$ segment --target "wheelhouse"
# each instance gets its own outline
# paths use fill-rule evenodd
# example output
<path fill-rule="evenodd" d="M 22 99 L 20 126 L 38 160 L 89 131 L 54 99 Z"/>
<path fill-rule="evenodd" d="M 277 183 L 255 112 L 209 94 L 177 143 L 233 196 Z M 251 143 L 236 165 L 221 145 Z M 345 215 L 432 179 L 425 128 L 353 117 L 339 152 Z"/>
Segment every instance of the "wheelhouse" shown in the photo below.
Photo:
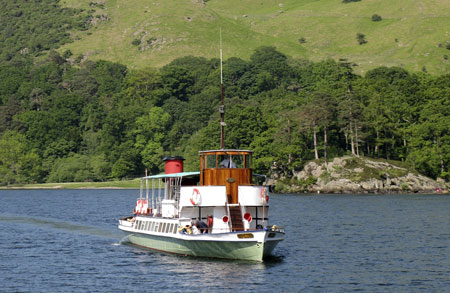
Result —
<path fill-rule="evenodd" d="M 212 150 L 210 151 L 200 151 L 200 185 L 205 185 L 209 186 L 213 185 L 226 186 L 226 191 L 228 203 L 233 204 L 239 203 L 238 186 L 252 185 L 252 151 L 244 150 Z"/>

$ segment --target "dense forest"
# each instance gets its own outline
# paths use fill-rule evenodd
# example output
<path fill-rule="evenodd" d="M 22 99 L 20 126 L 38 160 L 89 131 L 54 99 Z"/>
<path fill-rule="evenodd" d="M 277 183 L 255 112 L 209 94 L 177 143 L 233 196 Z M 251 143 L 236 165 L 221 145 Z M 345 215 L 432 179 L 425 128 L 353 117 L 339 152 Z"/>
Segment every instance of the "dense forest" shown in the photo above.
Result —
<path fill-rule="evenodd" d="M 0 184 L 41 182 L 100 181 L 116 178 L 128 178 L 143 175 L 146 167 L 152 175 L 163 170 L 162 157 L 168 155 L 183 155 L 186 159 L 186 170 L 198 170 L 198 150 L 219 148 L 220 130 L 218 105 L 220 101 L 220 60 L 191 57 L 180 58 L 163 67 L 132 70 L 121 64 L 104 61 L 87 61 L 75 64 L 68 62 L 70 54 L 61 55 L 51 50 L 46 59 L 15 63 L 3 62 L 0 68 Z M 313 62 L 289 58 L 272 47 L 261 47 L 254 52 L 249 61 L 233 58 L 224 61 L 223 70 L 226 112 L 225 147 L 251 149 L 255 152 L 253 166 L 258 173 L 278 172 L 289 177 L 293 170 L 300 170 L 309 159 L 329 159 L 346 154 L 375 157 L 402 161 L 425 175 L 450 179 L 450 75 L 433 76 L 423 72 L 411 73 L 399 68 L 378 67 L 361 77 L 353 72 L 353 65 L 346 60 Z"/>
<path fill-rule="evenodd" d="M 94 12 L 60 7 L 56 0 L 22 1 L 0 1 L 0 185 L 42 182 L 95 181 L 136 177 L 144 174 L 146 168 L 153 174 L 163 171 L 162 158 L 167 155 L 183 155 L 187 170 L 198 170 L 198 150 L 219 149 L 220 131 L 219 117 L 220 85 L 220 60 L 188 56 L 180 58 L 161 68 L 129 69 L 126 65 L 104 61 L 90 61 L 81 56 L 74 57 L 68 50 L 61 54 L 53 50 L 70 41 L 72 31 L 88 29 L 95 21 Z M 361 76 L 354 73 L 354 64 L 346 60 L 326 60 L 319 62 L 289 58 L 273 47 L 259 47 L 248 61 L 232 57 L 224 61 L 223 71 L 226 112 L 225 147 L 251 149 L 255 152 L 253 166 L 256 172 L 266 174 L 277 173 L 289 177 L 309 160 L 318 159 L 327 160 L 346 154 L 398 160 L 424 174 L 434 178 L 450 179 L 450 75 L 434 76 L 424 72 L 410 73 L 401 68 L 378 67 Z"/>
<path fill-rule="evenodd" d="M 94 10 L 86 11 L 79 9 L 63 8 L 58 5 L 59 0 L 35 0 L 31 1 L 19 0 L 10 1 L 4 0 L 0 0 L 0 64 L 22 65 L 33 57 L 39 56 L 51 49 L 55 49 L 64 44 L 72 41 L 69 31 L 83 30 L 87 30 L 95 18 L 93 15 Z"/>

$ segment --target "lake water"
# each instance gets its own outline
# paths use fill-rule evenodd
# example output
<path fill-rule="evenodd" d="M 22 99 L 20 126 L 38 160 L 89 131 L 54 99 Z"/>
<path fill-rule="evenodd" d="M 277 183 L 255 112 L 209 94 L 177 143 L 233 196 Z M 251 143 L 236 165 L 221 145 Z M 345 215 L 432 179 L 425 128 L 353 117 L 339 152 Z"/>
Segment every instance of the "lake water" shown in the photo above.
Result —
<path fill-rule="evenodd" d="M 286 227 L 287 238 L 275 249 L 273 258 L 263 263 L 201 259 L 165 254 L 134 247 L 123 242 L 124 234 L 117 229 L 117 218 L 131 214 L 138 190 L 9 190 L 0 192 L 0 292 L 150 292 L 159 290 L 181 292 L 239 291 L 280 292 L 346 292 L 350 291 L 383 292 L 450 292 L 450 195 L 270 195 L 270 223 Z"/>

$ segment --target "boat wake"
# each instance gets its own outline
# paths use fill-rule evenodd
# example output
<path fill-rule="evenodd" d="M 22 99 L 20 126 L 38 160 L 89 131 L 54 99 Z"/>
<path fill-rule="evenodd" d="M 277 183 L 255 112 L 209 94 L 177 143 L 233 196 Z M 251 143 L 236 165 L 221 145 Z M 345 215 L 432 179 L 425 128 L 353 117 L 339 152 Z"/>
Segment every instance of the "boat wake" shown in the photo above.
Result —
<path fill-rule="evenodd" d="M 123 236 L 123 234 L 110 231 L 76 223 L 63 221 L 55 219 L 32 217 L 16 216 L 12 216 L 0 215 L 0 222 L 7 222 L 38 226 L 41 227 L 48 227 L 54 229 L 64 230 L 68 232 L 78 233 L 78 234 L 98 236 L 110 238 L 119 238 Z"/>
<path fill-rule="evenodd" d="M 130 244 L 130 242 L 128 238 L 128 236 L 124 236 L 121 240 L 112 244 L 112 246 L 118 246 L 126 244 Z"/>

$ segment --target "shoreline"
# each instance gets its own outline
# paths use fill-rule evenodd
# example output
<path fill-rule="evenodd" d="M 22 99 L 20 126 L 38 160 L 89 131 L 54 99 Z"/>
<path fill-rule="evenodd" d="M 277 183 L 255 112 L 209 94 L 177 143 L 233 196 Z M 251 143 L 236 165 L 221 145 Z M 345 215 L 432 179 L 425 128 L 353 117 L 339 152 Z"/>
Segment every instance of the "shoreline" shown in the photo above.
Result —
<path fill-rule="evenodd" d="M 0 187 L 0 191 L 17 190 L 87 190 L 130 190 L 132 189 L 139 190 L 139 185 L 126 187 L 120 186 L 109 186 L 105 184 L 105 186 L 92 186 L 84 185 L 81 183 L 62 183 L 57 185 L 51 186 L 41 186 L 46 184 L 39 185 L 23 186 L 4 186 Z M 435 192 L 427 191 L 420 191 L 422 192 L 414 191 L 398 191 L 382 192 L 378 191 L 370 192 L 371 191 L 360 192 L 348 191 L 344 192 L 340 190 L 333 191 L 329 191 L 325 192 L 319 191 L 309 191 L 287 192 L 269 192 L 272 194 L 283 194 L 306 195 L 316 195 L 314 196 L 326 195 L 385 195 L 406 194 L 411 195 L 415 194 L 428 195 L 446 195 L 450 194 L 450 190 L 434 191 Z"/>
<path fill-rule="evenodd" d="M 126 187 L 128 188 L 122 187 L 113 187 L 115 186 L 107 187 L 66 187 L 59 186 L 55 187 L 0 187 L 0 191 L 5 190 L 66 190 L 71 189 L 76 190 L 74 189 L 83 190 L 88 190 L 90 189 L 95 190 L 99 189 L 112 190 L 118 189 L 116 190 L 135 189 L 139 189 L 139 187 L 133 188 L 135 187 Z"/>
<path fill-rule="evenodd" d="M 29 184 L 17 185 L 4 186 L 0 186 L 0 190 L 45 190 L 74 189 L 140 189 L 140 183 L 139 179 L 134 179 L 132 180 L 117 181 L 99 182 L 77 182 L 55 183 Z"/>

